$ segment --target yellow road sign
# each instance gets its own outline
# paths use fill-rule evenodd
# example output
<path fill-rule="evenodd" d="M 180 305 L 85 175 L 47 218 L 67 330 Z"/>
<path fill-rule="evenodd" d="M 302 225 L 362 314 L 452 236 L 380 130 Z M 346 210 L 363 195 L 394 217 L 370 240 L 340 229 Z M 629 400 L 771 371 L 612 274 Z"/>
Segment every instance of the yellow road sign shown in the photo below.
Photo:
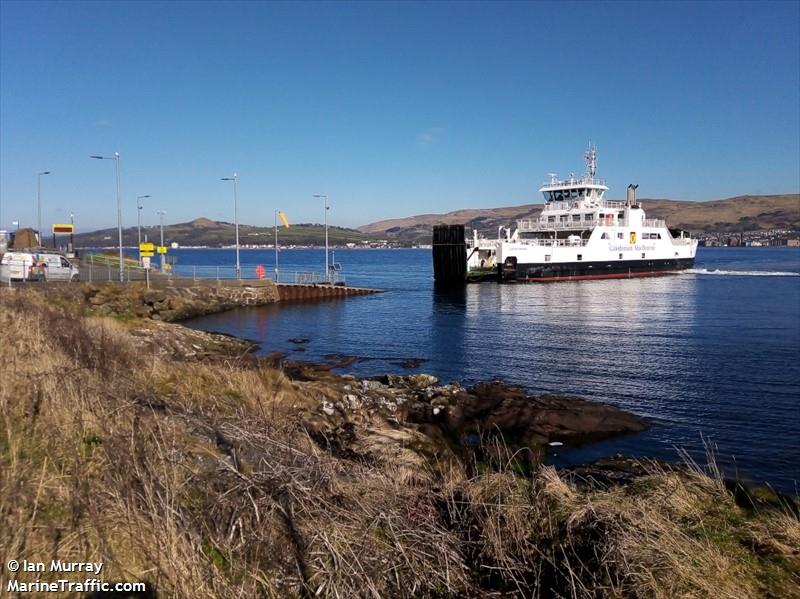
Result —
<path fill-rule="evenodd" d="M 154 255 L 155 254 L 151 251 L 141 251 L 140 254 L 141 257 L 153 257 Z"/>
<path fill-rule="evenodd" d="M 153 252 L 154 248 L 154 244 L 150 242 L 143 242 L 139 244 L 139 250 L 142 252 Z"/>
<path fill-rule="evenodd" d="M 55 233 L 73 233 L 75 227 L 71 224 L 52 224 L 52 231 L 55 235 Z"/>
<path fill-rule="evenodd" d="M 158 246 L 157 249 L 157 253 L 162 254 L 166 254 L 167 252 L 167 247 L 165 246 Z"/>

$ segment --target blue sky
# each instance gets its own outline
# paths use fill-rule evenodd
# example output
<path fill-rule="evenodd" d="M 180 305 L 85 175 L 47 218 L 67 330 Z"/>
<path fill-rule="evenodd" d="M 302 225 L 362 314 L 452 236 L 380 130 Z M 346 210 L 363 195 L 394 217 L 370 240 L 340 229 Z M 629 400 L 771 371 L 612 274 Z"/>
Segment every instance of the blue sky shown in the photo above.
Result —
<path fill-rule="evenodd" d="M 638 182 L 641 196 L 704 200 L 753 193 L 797 193 L 800 185 L 800 2 L 724 3 L 495 3 L 22 2 L 0 3 L 0 228 L 35 223 L 36 172 L 53 171 L 42 179 L 43 222 L 62 222 L 74 210 L 80 230 L 116 225 L 113 161 L 90 160 L 88 155 L 120 152 L 125 225 L 136 224 L 136 195 L 151 194 L 143 213 L 145 223 L 156 223 L 155 209 L 167 210 L 166 222 L 181 222 L 200 216 L 233 221 L 232 188 L 218 178 L 239 172 L 240 223 L 271 224 L 276 207 L 295 222 L 322 221 L 322 205 L 311 195 L 324 192 L 331 198 L 331 223 L 350 226 L 412 214 L 540 202 L 538 188 L 550 170 L 563 175 L 583 171 L 582 153 L 589 138 L 599 147 L 599 175 L 608 181 L 611 197 L 622 198 L 628 182 Z"/>

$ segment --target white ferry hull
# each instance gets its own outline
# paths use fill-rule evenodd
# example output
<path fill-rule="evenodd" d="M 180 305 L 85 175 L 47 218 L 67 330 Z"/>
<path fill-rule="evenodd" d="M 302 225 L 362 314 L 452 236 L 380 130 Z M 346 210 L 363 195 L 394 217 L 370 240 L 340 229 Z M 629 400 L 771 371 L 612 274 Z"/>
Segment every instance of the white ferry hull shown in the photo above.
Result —
<path fill-rule="evenodd" d="M 502 242 L 498 248 L 498 274 L 501 281 L 549 281 L 652 276 L 676 272 L 693 267 L 698 241 L 687 238 L 673 238 L 666 227 L 634 227 L 624 226 L 596 226 L 587 240 L 576 239 L 571 243 L 567 240 L 510 241 Z"/>

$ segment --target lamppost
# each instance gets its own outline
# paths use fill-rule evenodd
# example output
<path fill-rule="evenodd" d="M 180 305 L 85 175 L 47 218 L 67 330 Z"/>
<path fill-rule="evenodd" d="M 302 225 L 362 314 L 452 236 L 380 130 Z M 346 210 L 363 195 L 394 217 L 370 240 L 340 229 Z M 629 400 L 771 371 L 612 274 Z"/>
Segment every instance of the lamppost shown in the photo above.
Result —
<path fill-rule="evenodd" d="M 159 210 L 155 212 L 159 215 L 160 221 L 160 246 L 162 247 L 164 246 L 163 227 L 163 218 L 166 213 L 164 210 Z M 164 272 L 165 266 L 165 254 L 161 252 L 160 257 L 161 271 Z"/>
<path fill-rule="evenodd" d="M 142 195 L 137 197 L 137 224 L 138 244 L 141 245 L 141 212 L 143 207 L 140 201 L 142 199 L 146 199 L 152 197 L 149 195 Z"/>
<path fill-rule="evenodd" d="M 325 237 L 325 281 L 328 282 L 330 281 L 329 265 L 328 254 L 328 227 L 327 216 L 329 208 L 328 203 L 328 196 L 324 194 L 314 194 L 314 198 L 324 198 L 324 215 Z"/>
<path fill-rule="evenodd" d="M 70 221 L 72 228 L 71 232 L 70 233 L 70 245 L 69 249 L 71 254 L 74 254 L 75 250 L 74 249 L 74 219 L 75 215 L 74 212 L 70 212 Z"/>
<path fill-rule="evenodd" d="M 277 228 L 278 212 L 277 208 L 274 213 L 274 235 L 275 239 L 274 243 L 275 253 L 275 280 L 276 284 L 279 283 L 279 260 L 278 237 L 278 230 Z"/>
<path fill-rule="evenodd" d="M 99 159 L 115 160 L 117 203 L 118 231 L 119 253 L 119 277 L 120 281 L 124 281 L 124 270 L 122 236 L 122 212 L 121 195 L 120 172 L 120 163 L 119 165 L 120 156 L 119 152 L 115 152 L 113 156 L 104 156 L 94 155 L 90 158 Z"/>
<path fill-rule="evenodd" d="M 238 210 L 238 199 L 237 184 L 238 176 L 236 172 L 234 172 L 233 176 L 221 178 L 224 181 L 233 181 L 234 197 L 234 215 L 235 225 L 236 247 L 236 278 L 240 279 L 240 267 L 239 244 Z"/>
<path fill-rule="evenodd" d="M 39 236 L 39 244 L 42 245 L 42 235 L 41 210 L 41 176 L 51 174 L 51 171 L 46 171 L 38 173 L 37 178 L 37 228 Z"/>

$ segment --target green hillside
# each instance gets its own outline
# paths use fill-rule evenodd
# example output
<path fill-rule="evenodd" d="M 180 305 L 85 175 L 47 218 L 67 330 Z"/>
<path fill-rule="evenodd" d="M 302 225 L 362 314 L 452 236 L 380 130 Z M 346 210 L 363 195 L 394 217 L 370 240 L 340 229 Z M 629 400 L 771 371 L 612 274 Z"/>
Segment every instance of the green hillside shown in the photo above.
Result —
<path fill-rule="evenodd" d="M 233 223 L 214 221 L 204 218 L 199 218 L 189 222 L 164 226 L 164 239 L 167 244 L 175 242 L 182 246 L 198 246 L 219 247 L 235 244 L 235 227 Z M 309 245 L 322 246 L 325 242 L 325 229 L 322 224 L 292 224 L 289 228 L 279 227 L 279 245 Z M 261 227 L 239 224 L 240 245 L 272 245 L 274 241 L 274 227 Z M 118 231 L 114 228 L 79 234 L 75 236 L 76 247 L 100 247 L 117 245 Z M 377 236 L 351 229 L 328 226 L 329 242 L 333 246 L 377 240 Z M 137 242 L 137 229 L 133 227 L 123 228 L 123 246 L 134 246 Z M 160 233 L 157 226 L 142 228 L 142 238 L 146 235 L 149 241 L 158 242 Z"/>

